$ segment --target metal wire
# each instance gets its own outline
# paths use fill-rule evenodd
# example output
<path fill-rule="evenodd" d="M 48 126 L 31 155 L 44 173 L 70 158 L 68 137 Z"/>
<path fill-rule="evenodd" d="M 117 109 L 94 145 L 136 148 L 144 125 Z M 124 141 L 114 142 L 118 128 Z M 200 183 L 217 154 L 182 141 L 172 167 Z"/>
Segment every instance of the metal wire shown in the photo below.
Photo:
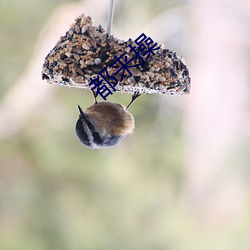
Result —
<path fill-rule="evenodd" d="M 115 0 L 110 0 L 110 4 L 109 8 L 108 17 L 107 32 L 109 35 L 111 32 L 112 28 L 113 18 L 114 12 Z"/>

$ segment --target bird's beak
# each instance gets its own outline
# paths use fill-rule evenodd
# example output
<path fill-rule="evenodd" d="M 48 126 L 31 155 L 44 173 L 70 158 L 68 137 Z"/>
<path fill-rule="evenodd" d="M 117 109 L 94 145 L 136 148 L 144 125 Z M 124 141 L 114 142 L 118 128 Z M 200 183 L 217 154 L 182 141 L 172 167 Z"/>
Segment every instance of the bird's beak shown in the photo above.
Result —
<path fill-rule="evenodd" d="M 86 118 L 85 114 L 79 105 L 78 104 L 78 109 L 80 114 L 80 118 Z"/>

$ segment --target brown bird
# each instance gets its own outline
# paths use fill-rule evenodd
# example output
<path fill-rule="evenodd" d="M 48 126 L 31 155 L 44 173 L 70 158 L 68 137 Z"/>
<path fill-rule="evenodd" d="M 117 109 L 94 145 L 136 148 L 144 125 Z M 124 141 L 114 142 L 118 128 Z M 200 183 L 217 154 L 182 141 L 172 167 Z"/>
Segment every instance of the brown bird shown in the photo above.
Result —
<path fill-rule="evenodd" d="M 134 119 L 131 113 L 127 111 L 128 108 L 139 95 L 138 92 L 132 96 L 132 99 L 126 109 L 123 105 L 117 103 L 107 102 L 97 102 L 95 97 L 95 103 L 91 106 L 87 108 L 85 113 L 78 104 L 78 107 L 80 114 L 76 124 L 76 133 L 81 142 L 86 146 L 93 149 L 102 148 L 109 148 L 118 145 L 121 140 L 127 135 L 133 132 L 134 126 Z"/>

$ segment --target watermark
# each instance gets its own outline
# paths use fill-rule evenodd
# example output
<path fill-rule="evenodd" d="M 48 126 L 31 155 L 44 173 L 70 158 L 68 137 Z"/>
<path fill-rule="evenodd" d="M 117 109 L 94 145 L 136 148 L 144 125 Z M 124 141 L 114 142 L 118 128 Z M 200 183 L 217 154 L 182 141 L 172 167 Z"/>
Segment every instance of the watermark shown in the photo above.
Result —
<path fill-rule="evenodd" d="M 132 72 L 128 69 L 135 67 L 137 67 L 140 65 L 144 65 L 146 60 L 148 60 L 150 55 L 155 55 L 154 51 L 159 50 L 161 46 L 157 47 L 157 43 L 155 43 L 149 36 L 148 38 L 143 32 L 134 42 L 138 45 L 133 47 L 129 44 L 130 52 L 134 52 L 135 56 L 128 60 L 127 53 L 128 52 L 124 52 L 119 58 L 115 56 L 115 60 L 109 67 L 114 68 L 112 69 L 117 69 L 114 74 L 114 76 L 109 75 L 107 68 L 105 68 L 101 71 L 97 77 L 93 79 L 91 77 L 90 80 L 89 86 L 93 92 L 94 90 L 96 96 L 100 95 L 104 100 L 110 95 L 117 91 L 115 88 L 118 83 L 118 79 L 115 76 L 119 73 L 121 77 L 119 81 L 123 80 L 125 72 L 132 76 Z M 133 65 L 129 65 L 133 60 L 139 58 L 140 63 Z M 121 61 L 122 57 L 124 59 L 123 62 Z M 142 58 L 141 54 L 144 55 Z M 145 59 L 143 57 L 147 57 Z"/>

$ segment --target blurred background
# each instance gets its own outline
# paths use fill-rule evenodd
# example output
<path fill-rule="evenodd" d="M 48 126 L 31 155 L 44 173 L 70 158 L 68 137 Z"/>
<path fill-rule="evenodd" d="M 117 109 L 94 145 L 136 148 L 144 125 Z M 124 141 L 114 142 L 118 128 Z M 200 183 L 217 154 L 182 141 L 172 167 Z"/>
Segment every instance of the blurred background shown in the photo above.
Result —
<path fill-rule="evenodd" d="M 92 16 L 94 24 L 106 27 L 109 0 L 72 1 L 68 0 L 1 0 L 0 5 L 0 220 L 0 250 L 108 250 L 112 249 L 127 250 L 223 250 L 250 250 L 250 87 L 250 0 L 138 0 L 116 1 L 113 34 L 121 39 L 136 38 L 143 32 L 159 43 L 183 56 L 189 68 L 192 81 L 191 94 L 186 96 L 171 96 L 149 95 L 140 97 L 130 109 L 136 120 L 135 134 L 129 136 L 115 149 L 91 150 L 82 146 L 75 135 L 74 126 L 78 117 L 77 104 L 85 108 L 94 102 L 91 92 L 73 88 L 53 86 L 41 80 L 41 70 L 44 58 L 78 15 L 82 13 Z M 132 96 L 116 94 L 108 99 L 126 105 Z"/>

